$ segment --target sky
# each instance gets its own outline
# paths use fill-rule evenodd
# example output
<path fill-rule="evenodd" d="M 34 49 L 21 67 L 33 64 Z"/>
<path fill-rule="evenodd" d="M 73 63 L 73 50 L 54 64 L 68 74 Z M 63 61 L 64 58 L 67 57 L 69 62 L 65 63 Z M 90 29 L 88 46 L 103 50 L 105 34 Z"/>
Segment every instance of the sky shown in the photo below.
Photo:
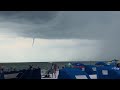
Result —
<path fill-rule="evenodd" d="M 120 47 L 119 49 L 120 43 L 119 39 L 120 37 L 119 35 L 120 31 L 120 12 L 118 11 L 0 11 L 0 62 L 36 62 L 69 61 L 91 61 L 104 60 L 119 59 L 120 57 L 119 52 L 120 54 Z M 34 39 L 34 43 L 32 47 L 32 45 Z"/>

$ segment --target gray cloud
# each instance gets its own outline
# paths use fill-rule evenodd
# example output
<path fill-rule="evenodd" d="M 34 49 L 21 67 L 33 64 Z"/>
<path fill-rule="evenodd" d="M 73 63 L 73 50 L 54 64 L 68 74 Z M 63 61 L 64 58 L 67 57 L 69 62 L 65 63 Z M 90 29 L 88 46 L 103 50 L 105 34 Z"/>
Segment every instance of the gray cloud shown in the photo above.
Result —
<path fill-rule="evenodd" d="M 98 40 L 102 40 L 101 45 L 100 58 L 111 58 L 115 57 L 120 58 L 119 54 L 120 52 L 119 45 L 120 47 L 120 40 L 119 42 L 120 34 L 120 12 L 118 11 L 108 11 L 110 12 L 102 11 L 59 11 L 61 12 L 55 11 L 28 11 L 14 11 L 6 12 L 0 11 L 0 32 L 3 32 L 11 34 L 15 34 L 19 36 L 25 37 L 36 38 L 58 39 L 74 39 L 72 38 L 81 39 Z"/>
<path fill-rule="evenodd" d="M 118 12 L 106 12 L 102 11 L 97 12 L 93 11 L 66 11 L 62 12 L 54 11 L 0 11 L 0 28 L 2 28 L 0 31 L 2 32 L 9 32 L 10 34 L 15 33 L 20 36 L 27 37 L 46 38 L 52 38 L 52 39 L 56 38 L 60 39 L 62 38 L 66 39 L 73 38 L 92 39 L 112 39 L 114 38 L 110 36 L 114 36 L 115 39 L 119 37 L 120 29 L 120 13 Z M 2 30 L 2 29 L 6 29 L 3 31 Z"/>
<path fill-rule="evenodd" d="M 28 24 L 32 23 L 39 24 L 47 22 L 55 17 L 57 13 L 57 11 L 38 11 L 40 12 L 36 11 L 0 11 L 0 16 L 2 21 L 3 20 L 11 22 L 22 23 L 20 24 L 24 23 L 22 24 Z"/>

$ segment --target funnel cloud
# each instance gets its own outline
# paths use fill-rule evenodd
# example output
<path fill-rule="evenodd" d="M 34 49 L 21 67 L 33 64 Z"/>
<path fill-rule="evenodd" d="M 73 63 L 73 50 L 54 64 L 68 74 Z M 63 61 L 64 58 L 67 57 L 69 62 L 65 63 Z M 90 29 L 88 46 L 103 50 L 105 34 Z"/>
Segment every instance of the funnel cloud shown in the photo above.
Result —
<path fill-rule="evenodd" d="M 49 59 L 52 56 L 55 59 L 66 60 L 65 57 L 69 58 L 69 59 L 78 57 L 77 58 L 84 61 L 85 60 L 110 60 L 116 58 L 116 59 L 120 59 L 120 54 L 119 56 L 120 50 L 119 48 L 120 44 L 120 40 L 119 42 L 120 34 L 120 12 L 118 11 L 0 11 L 0 35 L 5 35 L 13 37 L 13 36 L 18 38 L 21 37 L 25 39 L 31 39 L 31 46 L 33 46 L 31 50 L 35 52 L 36 53 L 44 52 L 44 54 L 47 54 Z M 46 46 L 43 46 L 44 50 L 39 48 L 38 44 L 39 40 Z M 47 51 L 47 50 L 51 50 L 51 56 L 50 55 Z M 46 55 L 42 55 L 39 57 L 47 57 Z M 77 44 L 73 45 L 72 43 L 76 43 L 79 42 L 79 44 Z M 52 53 L 57 53 L 55 57 Z M 68 43 L 67 46 L 62 43 Z M 34 50 L 37 46 L 39 49 Z M 49 43 L 48 43 L 44 40 L 48 40 Z M 69 40 L 73 41 L 71 43 Z M 87 40 L 89 42 L 85 43 Z M 61 40 L 63 40 L 61 44 Z M 64 51 L 64 55 L 62 54 Z M 91 53 L 91 55 L 87 54 Z M 28 57 L 25 55 L 24 53 L 25 57 Z M 38 58 L 37 61 L 39 61 Z M 84 43 L 83 40 L 85 41 Z"/>

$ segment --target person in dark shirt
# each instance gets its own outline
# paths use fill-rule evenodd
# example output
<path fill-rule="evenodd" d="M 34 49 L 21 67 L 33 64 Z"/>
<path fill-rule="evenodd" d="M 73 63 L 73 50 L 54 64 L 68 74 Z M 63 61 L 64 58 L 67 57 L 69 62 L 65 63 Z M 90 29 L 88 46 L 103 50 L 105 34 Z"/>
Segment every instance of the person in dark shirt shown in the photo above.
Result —
<path fill-rule="evenodd" d="M 0 79 L 4 79 L 4 70 L 2 68 L 0 71 Z"/>

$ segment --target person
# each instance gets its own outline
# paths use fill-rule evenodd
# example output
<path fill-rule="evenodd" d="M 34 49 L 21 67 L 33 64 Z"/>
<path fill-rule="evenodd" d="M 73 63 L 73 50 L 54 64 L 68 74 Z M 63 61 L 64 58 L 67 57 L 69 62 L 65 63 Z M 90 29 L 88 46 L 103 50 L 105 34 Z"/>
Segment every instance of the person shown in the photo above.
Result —
<path fill-rule="evenodd" d="M 52 74 L 52 78 L 53 78 L 54 72 L 54 64 L 52 64 L 51 69 L 52 70 L 50 70 Z"/>
<path fill-rule="evenodd" d="M 57 64 L 54 64 L 54 74 L 56 79 L 57 70 L 58 68 L 57 69 Z"/>
<path fill-rule="evenodd" d="M 4 70 L 2 68 L 0 71 L 0 79 L 4 79 Z"/>
<path fill-rule="evenodd" d="M 52 75 L 52 79 L 54 75 L 56 79 L 56 74 L 58 67 L 57 69 L 57 64 L 52 64 L 50 71 Z"/>

